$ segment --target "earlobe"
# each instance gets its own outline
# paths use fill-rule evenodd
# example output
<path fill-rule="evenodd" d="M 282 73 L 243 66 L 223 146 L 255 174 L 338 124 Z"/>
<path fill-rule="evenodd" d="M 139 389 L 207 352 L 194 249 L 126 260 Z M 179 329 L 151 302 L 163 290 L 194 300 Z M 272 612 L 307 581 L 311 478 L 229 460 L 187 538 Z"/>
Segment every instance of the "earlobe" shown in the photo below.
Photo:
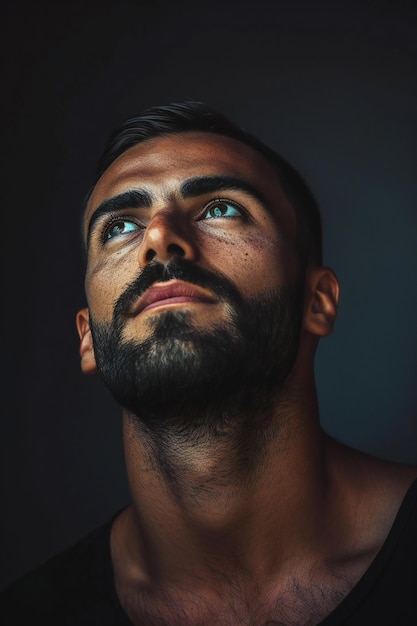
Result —
<path fill-rule="evenodd" d="M 89 321 L 89 314 L 88 307 L 79 311 L 76 316 L 76 323 L 77 329 L 80 339 L 80 346 L 79 350 L 81 359 L 81 368 L 84 373 L 89 374 L 95 373 L 97 368 L 94 353 L 93 341 Z"/>
<path fill-rule="evenodd" d="M 339 283 L 334 273 L 330 268 L 322 267 L 315 267 L 307 272 L 306 291 L 305 313 L 304 326 L 306 331 L 318 336 L 328 336 L 332 331 L 337 315 L 337 308 L 339 296 Z"/>

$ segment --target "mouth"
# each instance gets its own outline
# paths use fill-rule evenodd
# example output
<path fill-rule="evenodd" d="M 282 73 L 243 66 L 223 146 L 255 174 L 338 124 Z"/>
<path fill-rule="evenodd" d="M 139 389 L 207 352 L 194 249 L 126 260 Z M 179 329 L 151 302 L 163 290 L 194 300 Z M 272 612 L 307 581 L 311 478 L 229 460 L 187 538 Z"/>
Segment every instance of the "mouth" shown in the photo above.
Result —
<path fill-rule="evenodd" d="M 145 292 L 135 303 L 132 311 L 133 317 L 140 313 L 162 307 L 171 306 L 178 306 L 183 304 L 198 303 L 214 303 L 216 300 L 211 293 L 202 288 L 187 282 L 177 280 L 161 283 L 156 283 Z"/>

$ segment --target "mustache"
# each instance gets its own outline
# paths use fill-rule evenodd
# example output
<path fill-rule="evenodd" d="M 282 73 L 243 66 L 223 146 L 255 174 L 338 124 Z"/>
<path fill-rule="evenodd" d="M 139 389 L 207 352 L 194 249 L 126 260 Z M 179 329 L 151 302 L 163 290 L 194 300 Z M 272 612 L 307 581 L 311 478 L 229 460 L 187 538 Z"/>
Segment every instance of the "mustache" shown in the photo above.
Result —
<path fill-rule="evenodd" d="M 165 282 L 176 279 L 196 285 L 211 291 L 222 300 L 230 301 L 235 305 L 242 305 L 242 299 L 236 287 L 228 279 L 214 271 L 205 269 L 182 257 L 174 257 L 167 265 L 158 261 L 153 261 L 147 265 L 137 277 L 130 283 L 117 300 L 114 309 L 114 320 L 128 316 L 131 309 L 136 300 L 149 288 L 156 282 Z"/>

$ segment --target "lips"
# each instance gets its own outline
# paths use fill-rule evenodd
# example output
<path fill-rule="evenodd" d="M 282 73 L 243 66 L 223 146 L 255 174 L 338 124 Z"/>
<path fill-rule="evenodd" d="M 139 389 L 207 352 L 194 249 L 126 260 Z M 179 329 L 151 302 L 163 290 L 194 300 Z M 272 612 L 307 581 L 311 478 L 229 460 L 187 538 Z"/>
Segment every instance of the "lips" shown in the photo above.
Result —
<path fill-rule="evenodd" d="M 137 315 L 143 311 L 167 305 L 195 302 L 203 302 L 212 303 L 216 301 L 213 295 L 200 287 L 186 282 L 176 280 L 158 284 L 155 284 L 146 291 L 136 302 L 133 309 L 133 315 Z"/>

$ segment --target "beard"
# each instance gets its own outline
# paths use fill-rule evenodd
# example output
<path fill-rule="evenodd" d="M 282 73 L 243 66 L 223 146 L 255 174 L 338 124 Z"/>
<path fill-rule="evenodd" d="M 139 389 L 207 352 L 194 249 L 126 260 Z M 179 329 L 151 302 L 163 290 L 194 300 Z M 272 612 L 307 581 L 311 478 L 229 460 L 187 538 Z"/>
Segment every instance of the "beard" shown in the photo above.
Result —
<path fill-rule="evenodd" d="M 90 319 L 97 368 L 107 388 L 118 403 L 133 414 L 143 427 L 152 432 L 164 432 L 173 428 L 178 432 L 196 433 L 209 428 L 211 432 L 220 432 L 238 416 L 258 414 L 269 407 L 290 373 L 297 355 L 301 331 L 304 289 L 300 281 L 290 287 L 267 291 L 256 298 L 244 299 L 234 285 L 218 273 L 201 268 L 182 258 L 174 258 L 167 266 L 152 261 L 127 288 L 116 303 L 112 322 L 108 324 Z M 152 333 L 141 342 L 123 339 L 123 330 L 133 302 L 156 281 L 161 282 L 177 278 L 210 290 L 227 305 L 230 320 L 206 330 L 194 328 L 190 311 L 168 310 L 155 315 L 148 321 Z"/>

